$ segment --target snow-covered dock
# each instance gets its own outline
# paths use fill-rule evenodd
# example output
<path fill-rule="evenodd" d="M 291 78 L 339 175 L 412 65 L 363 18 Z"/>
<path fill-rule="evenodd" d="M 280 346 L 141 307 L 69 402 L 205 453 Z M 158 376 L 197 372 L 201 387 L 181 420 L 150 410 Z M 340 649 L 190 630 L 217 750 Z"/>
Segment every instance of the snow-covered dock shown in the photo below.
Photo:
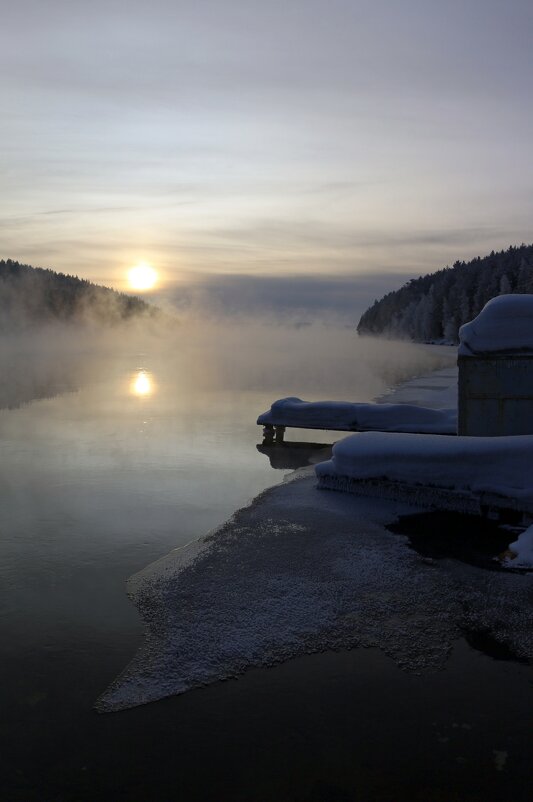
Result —
<path fill-rule="evenodd" d="M 411 433 L 426 433 L 444 435 L 455 435 L 457 428 L 457 415 L 455 409 L 435 409 L 408 404 L 374 404 L 326 401 L 322 402 L 307 402 L 295 397 L 290 397 L 273 402 L 270 410 L 259 416 L 257 423 L 264 427 L 266 439 L 277 437 L 281 440 L 284 429 L 288 427 L 352 432 L 375 431 Z"/>
<path fill-rule="evenodd" d="M 455 435 L 457 431 L 457 367 L 451 366 L 410 380 L 377 399 L 377 403 L 363 403 L 330 401 L 308 402 L 293 397 L 276 400 L 268 411 L 259 416 L 256 423 L 264 427 L 266 440 L 283 440 L 284 428 L 296 428 L 348 432 L 377 431 Z"/>

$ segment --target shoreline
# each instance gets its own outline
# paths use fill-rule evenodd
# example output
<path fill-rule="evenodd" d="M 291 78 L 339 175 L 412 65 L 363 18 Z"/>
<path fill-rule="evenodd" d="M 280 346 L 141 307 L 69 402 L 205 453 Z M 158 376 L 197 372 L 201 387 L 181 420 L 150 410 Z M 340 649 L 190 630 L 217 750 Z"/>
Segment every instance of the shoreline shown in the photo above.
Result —
<path fill-rule="evenodd" d="M 157 572 L 136 574 L 129 592 L 148 628 L 145 643 L 124 672 L 99 700 L 99 711 L 117 710 L 154 701 L 223 679 L 236 677 L 253 667 L 270 666 L 305 653 L 377 646 L 407 672 L 438 671 L 445 666 L 454 641 L 466 630 L 487 632 L 497 641 L 504 641 L 522 659 L 533 659 L 533 636 L 530 632 L 528 609 L 531 576 L 484 571 L 452 560 L 437 562 L 421 557 L 410 548 L 406 538 L 392 537 L 387 527 L 403 516 L 425 511 L 408 505 L 317 490 L 307 469 L 287 483 L 263 492 L 251 505 L 238 511 L 225 525 L 195 545 L 191 556 L 187 546 L 158 565 Z"/>
<path fill-rule="evenodd" d="M 492 607 L 489 615 L 484 609 L 485 577 L 476 585 L 476 575 L 464 576 L 464 565 L 447 572 L 425 564 L 397 539 L 392 541 L 386 527 L 403 515 L 428 511 L 402 502 L 365 498 L 317 490 L 312 467 L 292 472 L 285 483 L 270 487 L 213 532 L 177 550 L 132 577 L 127 589 L 147 627 L 145 642 L 125 670 L 109 687 L 96 704 L 100 711 L 116 710 L 160 699 L 220 680 L 237 676 L 253 667 L 273 665 L 306 652 L 377 645 L 407 671 L 443 668 L 452 643 L 467 623 L 459 608 L 468 606 L 473 627 L 497 631 L 512 643 L 517 655 L 533 659 L 533 640 L 524 629 L 519 600 L 527 607 L 522 577 L 491 579 Z M 404 639 L 386 622 L 389 607 L 419 621 Z M 428 386 L 428 376 L 412 379 L 406 391 L 413 393 L 422 381 L 426 393 L 443 393 L 442 377 Z M 396 589 L 384 605 L 379 598 L 379 582 Z M 497 608 L 506 609 L 511 585 L 515 601 L 513 611 L 498 616 Z M 374 606 L 362 601 L 369 588 L 376 598 Z M 380 621 L 381 632 L 364 624 L 369 619 Z M 405 589 L 410 585 L 417 587 L 417 599 Z M 434 587 L 437 575 L 442 598 Z M 465 594 L 464 585 L 474 590 Z"/>
<path fill-rule="evenodd" d="M 314 478 L 314 467 L 308 466 L 298 468 L 287 473 L 281 481 L 267 487 L 246 506 L 235 510 L 231 517 L 220 526 L 200 537 L 175 549 L 127 579 L 127 594 L 137 609 L 144 626 L 144 636 L 138 649 L 123 670 L 109 685 L 98 699 L 95 706 L 98 711 L 105 712 L 121 708 L 122 704 L 116 705 L 111 699 L 124 682 L 128 683 L 137 672 L 142 675 L 152 661 L 153 653 L 161 650 L 161 646 L 152 642 L 150 629 L 156 617 L 152 609 L 143 609 L 143 598 L 157 593 L 156 588 L 162 584 L 179 581 L 179 575 L 197 560 L 206 556 L 220 534 L 245 510 L 253 510 L 264 498 L 287 483 L 308 475 L 312 482 Z M 375 399 L 375 403 L 420 403 L 421 397 L 428 406 L 440 407 L 442 399 L 449 401 L 450 391 L 457 376 L 457 366 L 450 366 L 446 368 L 440 368 L 410 378 L 397 384 Z M 140 690 L 138 704 L 143 704 L 178 693 L 183 693 L 188 688 L 180 686 L 179 690 L 144 700 L 144 694 Z M 333 435 L 339 439 L 346 437 L 345 433 L 332 431 Z M 225 677 L 214 677 L 207 682 L 212 682 Z M 413 508 L 405 504 L 406 512 Z"/>

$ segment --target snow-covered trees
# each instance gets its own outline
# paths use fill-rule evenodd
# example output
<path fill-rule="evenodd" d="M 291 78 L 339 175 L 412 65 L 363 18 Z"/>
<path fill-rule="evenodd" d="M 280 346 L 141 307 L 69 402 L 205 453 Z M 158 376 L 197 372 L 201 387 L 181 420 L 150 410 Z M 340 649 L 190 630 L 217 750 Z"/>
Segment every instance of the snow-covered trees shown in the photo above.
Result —
<path fill-rule="evenodd" d="M 388 294 L 378 301 L 363 314 L 358 326 L 358 331 L 363 334 L 383 334 L 408 338 L 418 341 L 437 341 L 458 342 L 458 328 L 477 315 L 488 300 L 498 295 L 512 293 L 533 293 L 533 245 L 523 245 L 497 253 L 493 252 L 484 258 L 478 257 L 468 263 L 458 262 L 435 273 L 411 280 L 397 291 Z"/>

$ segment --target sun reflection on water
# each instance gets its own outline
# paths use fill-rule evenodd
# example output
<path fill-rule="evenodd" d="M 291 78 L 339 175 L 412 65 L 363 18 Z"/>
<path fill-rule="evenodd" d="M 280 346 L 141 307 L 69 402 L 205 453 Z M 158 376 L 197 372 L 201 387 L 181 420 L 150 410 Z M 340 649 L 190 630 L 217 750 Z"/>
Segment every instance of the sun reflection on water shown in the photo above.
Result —
<path fill-rule="evenodd" d="M 154 391 L 154 383 L 151 374 L 143 369 L 139 369 L 133 376 L 130 385 L 130 392 L 134 395 L 140 397 L 146 397 L 152 395 Z"/>

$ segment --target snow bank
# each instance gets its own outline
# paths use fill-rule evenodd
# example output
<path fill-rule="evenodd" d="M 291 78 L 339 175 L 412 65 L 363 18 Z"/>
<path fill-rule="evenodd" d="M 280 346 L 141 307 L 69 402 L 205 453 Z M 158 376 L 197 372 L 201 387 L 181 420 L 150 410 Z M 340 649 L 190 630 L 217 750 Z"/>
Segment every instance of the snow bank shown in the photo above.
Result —
<path fill-rule="evenodd" d="M 475 319 L 462 326 L 459 331 L 460 344 L 458 352 L 460 356 L 466 356 L 505 353 L 533 353 L 533 295 L 515 294 L 497 296 L 490 300 Z"/>
<path fill-rule="evenodd" d="M 513 552 L 515 556 L 504 561 L 504 565 L 510 567 L 533 568 L 533 527 L 532 525 L 519 536 L 517 540 L 509 545 L 509 551 Z"/>
<path fill-rule="evenodd" d="M 298 655 L 330 649 L 378 646 L 403 669 L 416 672 L 440 669 L 447 661 L 453 642 L 467 630 L 486 632 L 523 658 L 533 657 L 529 599 L 533 577 L 510 572 L 485 571 L 450 559 L 429 563 L 410 548 L 406 538 L 391 534 L 383 526 L 414 510 L 406 505 L 336 493 L 318 493 L 313 475 L 268 490 L 214 533 L 178 551 L 133 578 L 127 586 L 146 624 L 146 642 L 129 666 L 98 701 L 98 710 L 110 711 L 142 704 L 225 678 L 237 676 L 252 666 L 268 666 Z"/>
<path fill-rule="evenodd" d="M 488 493 L 533 503 L 533 435 L 502 437 L 464 437 L 446 438 L 429 435 L 366 432 L 347 437 L 334 446 L 332 459 L 315 466 L 317 476 L 325 487 L 325 477 L 335 480 L 345 478 L 359 480 L 380 479 L 407 484 L 449 489 L 476 494 Z"/>
<path fill-rule="evenodd" d="M 457 429 L 457 417 L 455 409 L 433 409 L 410 404 L 375 404 L 325 401 L 321 402 L 307 402 L 295 397 L 290 397 L 274 402 L 269 411 L 259 416 L 257 423 L 261 425 L 276 425 L 300 428 L 310 428 L 346 431 L 364 431 L 407 432 L 442 434 L 455 434 Z"/>

